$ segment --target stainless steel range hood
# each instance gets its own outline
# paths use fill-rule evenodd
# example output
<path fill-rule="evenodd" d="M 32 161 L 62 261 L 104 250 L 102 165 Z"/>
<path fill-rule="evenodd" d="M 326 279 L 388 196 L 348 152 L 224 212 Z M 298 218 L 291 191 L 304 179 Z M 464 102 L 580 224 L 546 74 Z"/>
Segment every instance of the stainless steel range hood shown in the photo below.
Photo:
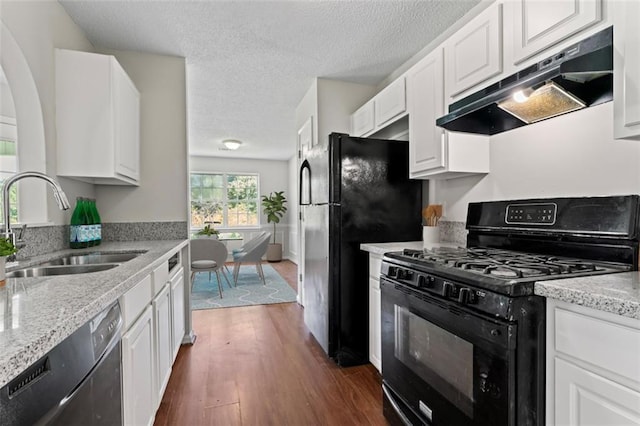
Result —
<path fill-rule="evenodd" d="M 450 105 L 448 114 L 436 120 L 437 125 L 451 131 L 491 135 L 499 133 L 590 106 L 596 105 L 613 100 L 613 28 L 610 27 L 578 43 L 492 85 Z"/>

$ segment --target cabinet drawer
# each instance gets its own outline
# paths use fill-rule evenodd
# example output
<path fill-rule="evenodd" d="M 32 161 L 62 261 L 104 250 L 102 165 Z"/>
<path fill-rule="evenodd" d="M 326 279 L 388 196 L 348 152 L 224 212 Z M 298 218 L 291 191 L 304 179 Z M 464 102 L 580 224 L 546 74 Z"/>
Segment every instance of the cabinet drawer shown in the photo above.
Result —
<path fill-rule="evenodd" d="M 370 254 L 369 265 L 369 273 L 370 277 L 380 280 L 379 279 L 381 268 L 381 260 L 382 260 L 380 256 L 372 254 Z"/>
<path fill-rule="evenodd" d="M 153 270 L 152 276 L 153 278 L 153 295 L 155 295 L 162 290 L 169 280 L 169 273 L 168 262 L 164 262 Z"/>
<path fill-rule="evenodd" d="M 126 331 L 151 301 L 152 297 L 152 283 L 151 276 L 148 275 L 140 282 L 120 298 L 120 303 L 122 312 L 124 327 Z"/>
<path fill-rule="evenodd" d="M 565 354 L 625 377 L 640 384 L 640 364 L 638 357 L 640 350 L 640 329 L 629 327 L 625 325 L 585 315 L 560 308 L 555 308 L 555 348 L 557 352 Z"/>

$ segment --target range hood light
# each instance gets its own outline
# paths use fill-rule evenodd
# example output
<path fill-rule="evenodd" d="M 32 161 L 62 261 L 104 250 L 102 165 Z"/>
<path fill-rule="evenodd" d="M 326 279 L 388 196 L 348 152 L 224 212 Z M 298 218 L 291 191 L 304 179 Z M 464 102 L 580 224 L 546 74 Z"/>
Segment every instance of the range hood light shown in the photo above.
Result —
<path fill-rule="evenodd" d="M 533 90 L 531 89 L 525 89 L 523 90 L 519 90 L 514 93 L 512 97 L 515 102 L 519 103 L 523 103 L 527 101 L 533 92 Z"/>
<path fill-rule="evenodd" d="M 534 91 L 525 102 L 520 102 L 510 98 L 498 103 L 498 107 L 526 123 L 529 124 L 563 114 L 581 109 L 587 106 L 582 100 L 571 94 L 552 81 L 550 81 L 542 87 Z"/>

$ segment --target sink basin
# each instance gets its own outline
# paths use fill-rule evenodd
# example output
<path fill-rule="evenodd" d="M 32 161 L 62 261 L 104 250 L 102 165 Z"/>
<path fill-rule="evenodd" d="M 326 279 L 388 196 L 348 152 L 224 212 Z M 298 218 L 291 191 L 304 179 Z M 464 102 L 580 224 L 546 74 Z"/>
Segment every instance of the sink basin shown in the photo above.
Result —
<path fill-rule="evenodd" d="M 82 274 L 86 273 L 103 271 L 111 269 L 120 265 L 117 263 L 104 263 L 102 264 L 68 265 L 58 266 L 42 266 L 22 269 L 9 272 L 5 275 L 9 278 L 36 277 Z"/>
<path fill-rule="evenodd" d="M 40 266 L 77 265 L 103 264 L 110 263 L 122 263 L 133 259 L 143 253 L 89 253 L 91 254 L 75 255 L 71 255 L 45 262 L 39 265 Z"/>

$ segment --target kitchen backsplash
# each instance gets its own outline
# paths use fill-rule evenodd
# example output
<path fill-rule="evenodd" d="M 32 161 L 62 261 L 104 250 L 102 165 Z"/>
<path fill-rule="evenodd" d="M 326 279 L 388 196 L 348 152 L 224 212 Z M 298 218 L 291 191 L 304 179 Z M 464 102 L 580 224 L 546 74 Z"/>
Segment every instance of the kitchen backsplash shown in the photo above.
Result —
<path fill-rule="evenodd" d="M 449 221 L 439 221 L 440 229 L 440 236 L 441 241 L 448 242 L 452 242 L 457 244 L 461 246 L 466 246 L 467 232 L 465 228 L 465 222 Z"/>
<path fill-rule="evenodd" d="M 189 238 L 189 231 L 187 221 L 178 221 L 176 222 L 148 222 L 114 223 L 102 223 L 102 229 L 103 241 L 132 241 L 155 240 L 176 240 Z"/>
<path fill-rule="evenodd" d="M 179 240 L 188 238 L 188 225 L 186 221 L 177 222 L 145 222 L 123 223 L 102 223 L 102 229 L 103 241 L 130 241 L 153 240 Z M 27 228 L 24 235 L 26 246 L 20 249 L 16 256 L 17 261 L 39 255 L 69 248 L 69 225 L 60 225 L 58 226 L 50 226 Z"/>

